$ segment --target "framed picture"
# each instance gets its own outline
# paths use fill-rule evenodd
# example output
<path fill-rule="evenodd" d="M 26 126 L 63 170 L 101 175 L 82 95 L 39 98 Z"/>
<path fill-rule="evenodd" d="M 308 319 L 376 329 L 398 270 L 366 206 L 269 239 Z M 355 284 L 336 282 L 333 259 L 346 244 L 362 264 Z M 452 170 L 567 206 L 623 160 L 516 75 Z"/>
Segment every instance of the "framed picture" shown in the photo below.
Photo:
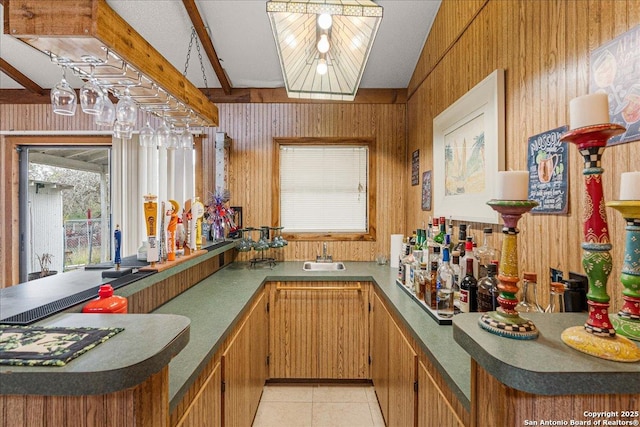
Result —
<path fill-rule="evenodd" d="M 428 171 L 425 171 L 422 176 L 422 211 L 430 211 L 432 203 L 432 170 Z"/>
<path fill-rule="evenodd" d="M 412 171 L 411 186 L 415 186 L 419 184 L 419 150 L 415 150 L 412 154 Z"/>
<path fill-rule="evenodd" d="M 548 214 L 567 214 L 568 208 L 569 151 L 568 144 L 560 142 L 561 136 L 569 129 L 567 125 L 529 137 L 528 142 L 528 169 L 529 173 L 528 198 L 537 201 L 539 205 L 532 209 L 531 213 Z"/>
<path fill-rule="evenodd" d="M 239 229 L 243 228 L 243 222 L 242 207 L 232 207 L 230 208 L 234 210 L 233 220 L 237 228 Z"/>
<path fill-rule="evenodd" d="M 638 78 L 638 72 L 640 68 L 640 24 L 592 51 L 590 57 L 590 93 L 603 92 L 608 93 L 609 103 L 610 122 L 625 126 L 626 130 L 623 134 L 614 137 L 609 140 L 607 145 L 615 145 L 640 140 L 640 84 Z"/>
<path fill-rule="evenodd" d="M 505 106 L 504 95 L 504 70 L 498 68 L 435 118 L 433 125 L 433 203 L 438 215 L 466 221 L 498 224 L 499 214 L 485 203 L 494 198 L 497 172 L 504 169 L 505 158 L 504 115 Z"/>

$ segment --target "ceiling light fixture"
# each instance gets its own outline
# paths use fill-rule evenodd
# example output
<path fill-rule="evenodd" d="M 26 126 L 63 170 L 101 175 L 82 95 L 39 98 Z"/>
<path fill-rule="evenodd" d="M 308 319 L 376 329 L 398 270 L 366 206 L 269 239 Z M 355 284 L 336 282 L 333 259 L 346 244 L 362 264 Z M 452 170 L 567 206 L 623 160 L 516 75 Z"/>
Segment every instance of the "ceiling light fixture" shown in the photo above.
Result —
<path fill-rule="evenodd" d="M 383 8 L 370 0 L 268 0 L 266 6 L 275 40 L 288 96 L 292 98 L 306 98 L 351 101 L 355 98 L 383 13 Z M 353 40 L 357 40 L 359 45 L 355 46 Z"/>

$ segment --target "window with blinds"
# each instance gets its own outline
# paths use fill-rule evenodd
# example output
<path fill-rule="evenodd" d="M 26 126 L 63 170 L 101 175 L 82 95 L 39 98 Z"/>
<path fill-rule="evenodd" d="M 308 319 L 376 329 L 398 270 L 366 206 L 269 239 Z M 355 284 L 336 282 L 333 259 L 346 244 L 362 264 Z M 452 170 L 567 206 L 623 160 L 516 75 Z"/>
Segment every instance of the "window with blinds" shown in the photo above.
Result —
<path fill-rule="evenodd" d="M 280 182 L 280 223 L 284 228 L 283 232 L 292 233 L 318 232 L 327 233 L 364 233 L 368 231 L 369 182 L 369 146 L 315 145 L 311 146 L 281 145 L 279 152 Z"/>

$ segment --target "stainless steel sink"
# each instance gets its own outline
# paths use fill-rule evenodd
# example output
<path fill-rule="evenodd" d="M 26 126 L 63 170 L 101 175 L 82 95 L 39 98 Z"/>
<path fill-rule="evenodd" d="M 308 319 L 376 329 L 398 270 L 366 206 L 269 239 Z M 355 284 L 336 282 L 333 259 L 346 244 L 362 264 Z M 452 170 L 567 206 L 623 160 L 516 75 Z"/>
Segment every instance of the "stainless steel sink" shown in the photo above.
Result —
<path fill-rule="evenodd" d="M 342 271 L 347 270 L 343 262 L 314 262 L 308 261 L 310 262 L 304 262 L 303 267 L 303 271 Z"/>

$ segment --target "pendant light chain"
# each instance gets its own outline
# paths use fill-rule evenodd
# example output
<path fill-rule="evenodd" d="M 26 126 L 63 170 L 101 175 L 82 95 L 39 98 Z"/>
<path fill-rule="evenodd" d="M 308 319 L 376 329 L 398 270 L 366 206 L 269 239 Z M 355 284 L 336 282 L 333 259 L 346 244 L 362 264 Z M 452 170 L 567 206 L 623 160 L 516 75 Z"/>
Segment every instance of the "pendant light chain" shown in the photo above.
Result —
<path fill-rule="evenodd" d="M 192 31 L 187 53 L 183 76 L 187 77 L 187 72 L 188 70 L 191 52 L 193 45 L 195 39 L 196 48 L 203 78 L 208 98 L 209 96 L 209 89 L 208 85 L 202 57 L 201 50 L 199 42 L 196 31 L 194 27 L 192 27 Z"/>

